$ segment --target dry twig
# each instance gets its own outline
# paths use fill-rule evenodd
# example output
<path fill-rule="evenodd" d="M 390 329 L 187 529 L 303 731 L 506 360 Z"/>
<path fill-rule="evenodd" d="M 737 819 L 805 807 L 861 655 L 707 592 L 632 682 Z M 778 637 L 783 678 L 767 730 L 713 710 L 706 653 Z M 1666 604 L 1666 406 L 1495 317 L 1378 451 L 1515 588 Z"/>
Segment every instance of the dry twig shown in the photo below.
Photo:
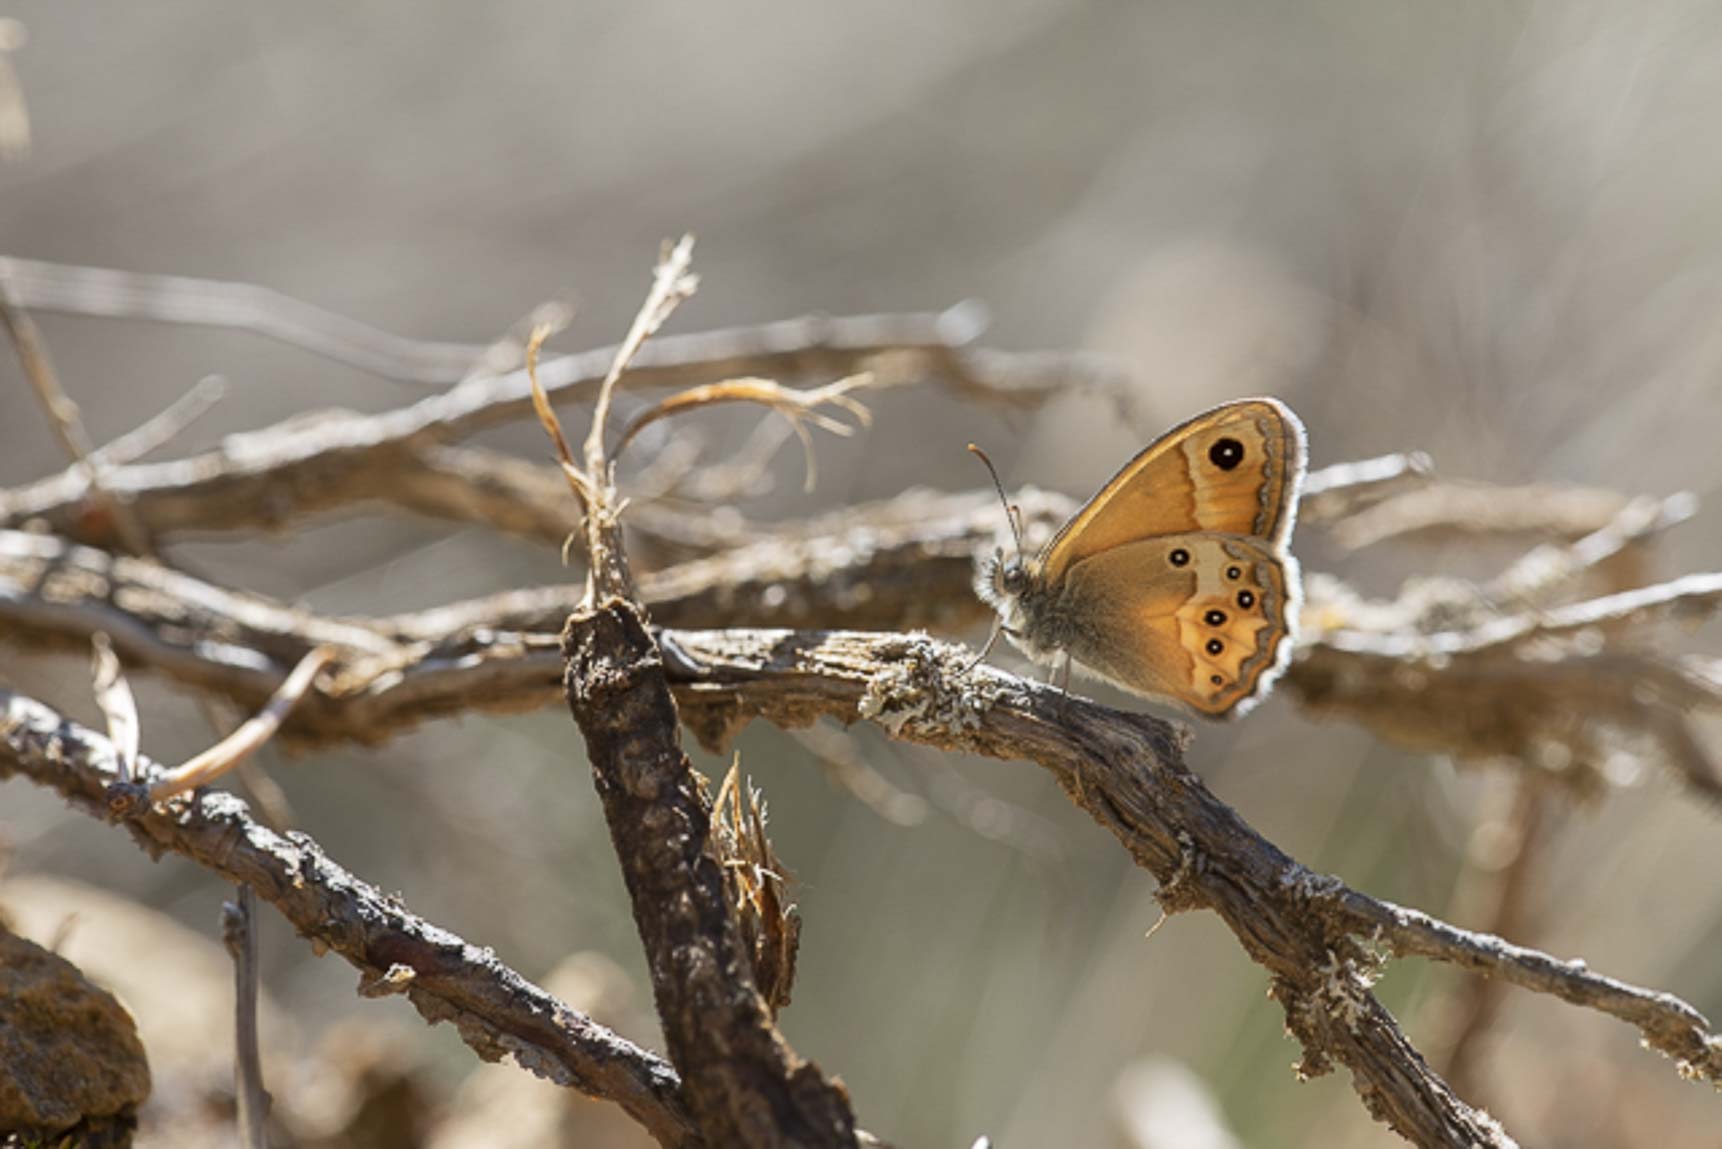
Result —
<path fill-rule="evenodd" d="M 320 953 L 331 949 L 359 970 L 365 983 L 379 981 L 396 968 L 413 972 L 399 987 L 428 1022 L 453 1022 L 465 1042 L 487 1062 L 509 1056 L 537 1075 L 619 1104 L 664 1146 L 691 1146 L 700 1142 L 680 1095 L 678 1078 L 668 1063 L 630 1043 L 541 990 L 481 948 L 412 914 L 399 898 L 381 893 L 338 865 L 306 834 L 281 835 L 253 821 L 244 802 L 223 792 L 205 792 L 172 809 L 146 808 L 122 824 L 149 854 L 176 853 L 269 901 Z M 108 818 L 107 792 L 116 780 L 113 746 L 101 735 L 72 722 L 38 701 L 0 688 L 0 778 L 18 774 L 55 791 L 75 807 L 97 818 Z M 139 761 L 139 777 L 148 780 L 161 770 L 146 758 Z"/>
<path fill-rule="evenodd" d="M 257 946 L 254 894 L 249 886 L 240 884 L 235 902 L 223 902 L 221 916 L 223 942 L 233 961 L 235 970 L 235 1085 L 237 1101 L 237 1119 L 242 1149 L 266 1149 L 267 1143 L 265 1128 L 271 1100 L 263 1084 L 258 1021 L 258 1001 L 260 989 L 260 961 Z"/>
<path fill-rule="evenodd" d="M 600 390 L 581 469 L 573 465 L 546 401 L 544 421 L 572 482 L 585 499 L 586 594 L 563 630 L 564 683 L 570 709 L 582 735 L 651 971 L 654 994 L 670 1057 L 683 1076 L 685 1096 L 702 1132 L 716 1144 L 762 1146 L 853 1146 L 859 1142 L 844 1089 L 794 1053 L 773 1025 L 773 1003 L 787 1000 L 791 965 L 767 928 L 748 930 L 734 912 L 736 876 L 728 871 L 722 845 L 714 845 L 713 807 L 680 744 L 680 724 L 660 651 L 635 594 L 620 530 L 621 503 L 605 441 L 613 392 L 643 342 L 693 290 L 690 236 L 663 254 L 650 291 Z"/>
<path fill-rule="evenodd" d="M 562 445 L 563 469 L 588 505 L 582 521 L 550 471 L 448 441 L 526 410 L 539 375 L 534 340 L 524 378 L 470 374 L 448 393 L 381 416 L 333 415 L 268 430 L 192 460 L 106 473 L 149 530 L 248 527 L 370 497 L 555 538 L 583 521 L 588 586 L 520 592 L 385 620 L 331 620 L 54 538 L 0 529 L 0 621 L 13 639 L 60 644 L 106 629 L 122 655 L 209 691 L 255 706 L 316 646 L 330 645 L 340 666 L 289 715 L 283 734 L 305 741 L 377 740 L 440 714 L 543 706 L 562 680 L 586 744 L 648 955 L 669 1049 L 688 1085 L 643 1054 L 607 1064 L 581 1034 L 545 1033 L 512 1003 L 485 997 L 495 962 L 457 944 L 436 966 L 398 907 L 386 943 L 362 932 L 374 895 L 299 840 L 272 839 L 216 794 L 179 804 L 180 822 L 148 809 L 130 823 L 141 839 L 246 881 L 364 969 L 367 991 L 411 994 L 430 1017 L 457 1000 L 465 1036 L 484 1052 L 506 1034 L 592 1092 L 618 1098 L 666 1144 L 687 1144 L 696 1125 L 719 1143 L 861 1141 L 841 1090 L 792 1055 L 772 1026 L 770 1005 L 789 992 L 782 945 L 737 925 L 735 903 L 781 918 L 760 812 L 733 781 L 720 795 L 721 827 L 679 747 L 678 717 L 714 746 L 756 715 L 790 728 L 822 718 L 870 719 L 900 741 L 1039 763 L 1161 883 L 1166 909 L 1213 908 L 1267 972 L 1311 1074 L 1343 1063 L 1371 1112 L 1420 1144 L 1509 1144 L 1503 1132 L 1431 1071 L 1369 990 L 1382 951 L 1447 961 L 1625 1019 L 1695 1078 L 1722 1078 L 1722 1044 L 1686 1003 L 1365 896 L 1296 865 L 1216 800 L 1185 767 L 1172 726 L 1049 693 L 998 671 L 958 674 L 967 657 L 918 636 L 691 628 L 782 621 L 798 626 L 963 626 L 983 615 L 967 589 L 973 560 L 1002 526 L 990 497 L 911 495 L 771 532 L 744 548 L 670 507 L 633 507 L 629 518 L 678 546 L 714 553 L 633 580 L 606 435 L 616 385 L 695 387 L 647 413 L 646 421 L 727 395 L 710 382 L 756 374 L 835 378 L 868 369 L 888 380 L 937 374 L 992 397 L 1038 400 L 1055 389 L 1042 361 L 996 359 L 964 348 L 941 319 L 923 344 L 859 321 L 754 329 L 743 337 L 645 340 L 691 286 L 685 247 L 669 252 L 631 334 L 618 348 L 542 364 L 563 399 L 598 390 L 598 411 L 580 459 Z M 1577 540 L 1533 554 L 1486 587 L 1424 582 L 1390 603 L 1367 602 L 1334 580 L 1314 576 L 1304 639 L 1286 685 L 1306 707 L 1349 715 L 1388 737 L 1468 758 L 1503 757 L 1582 782 L 1623 748 L 1672 760 L 1699 788 L 1717 776 L 1685 722 L 1688 710 L 1722 704 L 1722 672 L 1703 660 L 1674 661 L 1640 639 L 1658 618 L 1707 612 L 1722 600 L 1722 575 L 1696 575 L 1587 601 L 1581 575 L 1619 558 L 1690 511 L 1680 499 L 1635 504 L 1609 492 L 1502 491 L 1435 482 L 1424 458 L 1394 456 L 1312 474 L 1302 512 L 1351 545 L 1460 526 Z M 87 805 L 105 790 L 96 740 L 26 699 L 1 694 L 0 773 L 19 770 Z M 90 485 L 72 472 L 0 498 L 0 527 L 33 519 L 73 535 Z M 1068 515 L 1068 499 L 1027 496 L 1031 535 Z M 253 853 L 219 856 L 202 837 L 215 822 Z M 308 864 L 320 883 L 308 907 L 259 850 L 302 882 Z M 560 647 L 550 633 L 573 607 Z M 724 836 L 755 846 L 724 854 Z"/>

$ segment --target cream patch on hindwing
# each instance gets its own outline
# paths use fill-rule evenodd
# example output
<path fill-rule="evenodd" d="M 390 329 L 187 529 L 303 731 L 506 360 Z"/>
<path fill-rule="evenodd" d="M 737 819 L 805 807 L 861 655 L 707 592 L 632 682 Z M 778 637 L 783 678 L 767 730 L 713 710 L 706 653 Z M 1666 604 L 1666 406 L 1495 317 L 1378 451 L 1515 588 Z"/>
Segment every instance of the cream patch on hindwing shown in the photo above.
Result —
<path fill-rule="evenodd" d="M 1178 640 L 1193 662 L 1192 688 L 1214 699 L 1243 685 L 1252 686 L 1266 664 L 1275 658 L 1271 633 L 1283 607 L 1268 565 L 1245 548 L 1220 537 L 1194 541 L 1193 567 L 1197 577 L 1195 592 L 1177 613 Z"/>

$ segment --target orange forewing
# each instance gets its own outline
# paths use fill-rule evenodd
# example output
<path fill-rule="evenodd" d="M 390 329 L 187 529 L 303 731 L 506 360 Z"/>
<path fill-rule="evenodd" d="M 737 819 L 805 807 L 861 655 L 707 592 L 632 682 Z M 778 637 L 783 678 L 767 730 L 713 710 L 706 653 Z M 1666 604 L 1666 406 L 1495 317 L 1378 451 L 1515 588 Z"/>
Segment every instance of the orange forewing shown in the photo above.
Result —
<path fill-rule="evenodd" d="M 1168 432 L 1124 466 L 1060 531 L 1038 558 L 1039 575 L 1055 585 L 1073 564 L 1123 545 L 1159 536 L 1198 531 L 1245 535 L 1280 543 L 1289 533 L 1294 512 L 1295 483 L 1303 471 L 1305 450 L 1301 425 L 1286 407 L 1273 399 L 1250 399 L 1219 406 Z M 1234 453 L 1241 453 L 1235 465 L 1224 466 Z"/>

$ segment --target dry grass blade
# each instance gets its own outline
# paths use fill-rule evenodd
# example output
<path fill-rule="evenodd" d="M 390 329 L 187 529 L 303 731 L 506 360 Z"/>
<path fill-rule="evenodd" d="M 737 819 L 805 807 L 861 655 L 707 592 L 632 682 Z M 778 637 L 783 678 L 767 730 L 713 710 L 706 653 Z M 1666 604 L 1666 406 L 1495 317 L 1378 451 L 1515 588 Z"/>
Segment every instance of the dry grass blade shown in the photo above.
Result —
<path fill-rule="evenodd" d="M 739 752 L 725 777 L 713 807 L 713 833 L 710 841 L 731 890 L 745 945 L 751 955 L 755 984 L 774 1015 L 790 1002 L 800 925 L 792 904 L 785 899 L 787 872 L 766 836 L 766 814 L 761 793 L 739 775 Z"/>
<path fill-rule="evenodd" d="M 829 415 L 820 408 L 835 407 L 850 413 L 861 427 L 871 425 L 871 412 L 850 393 L 875 385 L 877 377 L 865 372 L 817 388 L 793 389 L 767 379 L 743 378 L 689 388 L 671 396 L 638 415 L 625 430 L 614 454 L 617 458 L 643 429 L 664 418 L 723 403 L 742 402 L 762 405 L 783 416 L 802 442 L 807 463 L 807 489 L 811 490 L 817 475 L 811 439 L 805 425 L 809 423 L 841 437 L 853 434 L 855 427 Z"/>
<path fill-rule="evenodd" d="M 220 742 L 151 782 L 147 788 L 147 802 L 154 804 L 219 779 L 260 748 L 271 738 L 302 697 L 312 686 L 318 674 L 338 657 L 336 648 L 320 645 L 305 655 L 261 711 Z"/>
<path fill-rule="evenodd" d="M 525 353 L 526 368 L 531 386 L 533 406 L 537 417 L 552 442 L 557 454 L 559 465 L 578 499 L 587 507 L 593 503 L 593 492 L 591 483 L 575 461 L 559 420 L 539 379 L 537 369 L 540 350 L 544 341 L 557 330 L 552 324 L 542 323 L 534 328 L 528 340 Z"/>
<path fill-rule="evenodd" d="M 673 248 L 666 244 L 655 271 L 653 285 L 617 353 L 599 391 L 592 424 L 585 447 L 586 465 L 595 478 L 603 478 L 605 456 L 603 442 L 615 386 L 643 343 L 660 328 L 677 306 L 697 290 L 698 278 L 689 271 L 694 237 L 688 233 Z"/>
<path fill-rule="evenodd" d="M 130 783 L 134 778 L 140 740 L 140 728 L 135 699 L 123 672 L 108 635 L 97 631 L 92 637 L 94 690 L 97 703 L 105 718 L 109 737 L 116 752 L 116 771 L 122 783 Z"/>

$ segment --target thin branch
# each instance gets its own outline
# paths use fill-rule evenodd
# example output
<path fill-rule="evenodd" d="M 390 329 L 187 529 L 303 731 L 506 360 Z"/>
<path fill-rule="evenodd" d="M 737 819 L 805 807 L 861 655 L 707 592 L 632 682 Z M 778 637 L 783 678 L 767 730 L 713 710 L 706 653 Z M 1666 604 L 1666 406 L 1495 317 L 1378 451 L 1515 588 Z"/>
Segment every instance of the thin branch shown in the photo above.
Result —
<path fill-rule="evenodd" d="M 399 337 L 280 293 L 250 284 L 57 264 L 13 257 L 0 259 L 0 279 L 9 283 L 22 305 L 39 310 L 108 318 L 136 319 L 250 331 L 384 378 L 430 385 L 456 383 L 488 351 L 485 345 L 425 341 Z"/>
<path fill-rule="evenodd" d="M 253 888 L 321 952 L 332 949 L 360 971 L 366 983 L 381 982 L 394 970 L 395 983 L 429 1022 L 452 1021 L 468 1045 L 489 1062 L 508 1056 L 543 1078 L 619 1104 L 664 1146 L 692 1146 L 699 1140 L 681 1098 L 679 1080 L 669 1064 L 623 1039 L 536 987 L 486 951 L 412 914 L 397 896 L 385 895 L 333 862 L 305 833 L 284 837 L 252 820 L 244 802 L 226 793 L 206 792 L 163 809 L 147 809 L 123 822 L 141 847 L 152 855 L 173 852 L 231 881 Z M 116 778 L 113 747 L 105 738 L 28 697 L 0 688 L 0 776 L 24 775 L 96 818 L 108 817 L 106 793 Z M 146 759 L 139 762 L 141 777 L 153 777 L 160 769 Z"/>
<path fill-rule="evenodd" d="M 615 450 L 618 458 L 639 432 L 664 418 L 721 403 L 742 402 L 764 406 L 782 416 L 803 444 L 807 478 L 805 489 L 811 491 L 815 485 L 816 463 L 812 440 L 806 424 L 810 423 L 823 430 L 843 437 L 853 433 L 854 427 L 824 413 L 820 408 L 832 405 L 850 413 L 862 427 L 871 425 L 871 411 L 851 396 L 851 392 L 874 386 L 878 381 L 870 374 L 861 374 L 818 387 L 796 390 L 762 379 L 738 379 L 691 388 L 671 396 L 636 416 L 626 428 Z"/>
<path fill-rule="evenodd" d="M 1445 481 L 1425 483 L 1361 510 L 1333 528 L 1335 540 L 1353 550 L 1408 536 L 1538 535 L 1573 539 L 1603 528 L 1618 515 L 1629 500 L 1614 491 L 1537 484 L 1518 487 Z"/>
<path fill-rule="evenodd" d="M 1300 492 L 1299 520 L 1305 523 L 1331 523 L 1356 513 L 1362 509 L 1409 490 L 1421 489 L 1432 481 L 1433 464 L 1427 453 L 1416 452 L 1408 454 L 1400 453 L 1333 465 L 1311 472 L 1306 476 Z"/>
<path fill-rule="evenodd" d="M 660 388 L 752 375 L 775 378 L 838 377 L 883 368 L 938 377 L 969 398 L 1030 408 L 1071 389 L 1096 389 L 1123 403 L 1132 372 L 1115 360 L 1061 353 L 1006 353 L 971 348 L 988 325 L 984 307 L 965 301 L 942 312 L 889 314 L 844 318 L 813 316 L 708 333 L 655 339 L 632 364 L 633 386 Z M 9 283 L 22 307 L 87 316 L 140 319 L 253 331 L 385 378 L 429 384 L 469 384 L 445 413 L 459 423 L 523 417 L 529 397 L 524 371 L 490 379 L 469 378 L 473 364 L 485 362 L 491 346 L 405 339 L 255 285 L 127 272 L 0 256 L 0 279 Z M 614 361 L 619 348 L 602 348 L 546 363 L 543 378 L 551 391 L 597 385 Z"/>
<path fill-rule="evenodd" d="M 257 945 L 254 894 L 248 885 L 239 885 L 236 902 L 223 902 L 221 917 L 223 942 L 233 961 L 235 970 L 235 1084 L 237 1100 L 237 1121 L 242 1149 L 267 1149 L 266 1125 L 271 1099 L 263 1084 L 258 1021 L 258 1002 L 260 987 L 260 964 Z"/>
<path fill-rule="evenodd" d="M 91 501 L 102 511 L 120 541 L 133 553 L 147 553 L 150 548 L 149 535 L 132 511 L 105 485 L 102 465 L 83 426 L 80 410 L 61 387 L 44 338 L 28 312 L 18 303 L 4 275 L 0 273 L 0 326 L 4 326 L 14 347 L 25 378 L 48 417 L 50 428 L 84 483 Z"/>
<path fill-rule="evenodd" d="M 1484 934 L 1463 930 L 1415 910 L 1380 901 L 1335 883 L 1317 894 L 1324 906 L 1342 914 L 1357 931 L 1379 931 L 1380 940 L 1399 957 L 1417 956 L 1445 962 L 1577 1005 L 1594 1009 L 1637 1027 L 1650 1047 L 1676 1060 L 1681 1076 L 1722 1084 L 1722 1041 L 1703 1014 L 1673 994 L 1640 988 L 1590 971 L 1583 960 L 1567 961 Z"/>
<path fill-rule="evenodd" d="M 191 530 L 279 530 L 306 515 L 376 500 L 473 521 L 473 508 L 497 500 L 455 497 L 445 471 L 437 499 L 414 491 L 411 474 L 433 467 L 423 452 L 486 427 L 532 414 L 531 380 L 524 369 L 505 376 L 475 378 L 410 406 L 376 415 L 330 412 L 303 416 L 244 435 L 229 436 L 217 449 L 179 460 L 110 468 L 103 476 L 104 487 L 126 502 L 152 536 Z M 1072 357 L 983 351 L 954 344 L 948 325 L 939 314 L 798 320 L 700 335 L 660 337 L 639 350 L 628 373 L 630 389 L 682 387 L 734 377 L 839 378 L 870 371 L 882 379 L 934 379 L 986 401 L 1025 409 L 1077 388 L 1122 391 L 1122 373 Z M 88 521 L 88 477 L 75 469 L 23 487 L 0 492 L 0 527 L 18 527 L 35 520 L 68 537 L 99 544 L 112 542 L 112 529 Z M 594 394 L 620 348 L 602 348 L 543 362 L 538 373 L 549 395 L 560 403 Z"/>
<path fill-rule="evenodd" d="M 136 773 L 135 766 L 140 747 L 140 728 L 134 696 L 120 666 L 119 660 L 107 635 L 100 631 L 91 636 L 94 656 L 93 677 L 96 701 L 105 718 L 108 736 L 116 751 L 116 767 L 121 785 L 131 785 Z"/>
<path fill-rule="evenodd" d="M 698 277 L 690 272 L 693 238 L 689 233 L 673 246 L 666 244 L 655 271 L 653 284 L 627 335 L 618 348 L 600 387 L 585 448 L 587 471 L 601 482 L 608 482 L 605 438 L 612 399 L 617 384 L 648 338 L 655 334 L 676 308 L 697 290 Z"/>
<path fill-rule="evenodd" d="M 305 655 L 259 713 L 252 716 L 220 742 L 145 784 L 119 782 L 109 796 L 112 814 L 123 817 L 138 803 L 156 804 L 210 783 L 228 774 L 263 746 L 276 732 L 319 675 L 337 657 L 334 647 L 318 646 Z"/>
<path fill-rule="evenodd" d="M 90 457 L 92 462 L 104 468 L 132 462 L 161 448 L 178 436 L 227 396 L 227 383 L 221 376 L 212 375 L 205 377 L 160 412 L 133 430 L 95 450 Z"/>
<path fill-rule="evenodd" d="M 707 741 L 719 742 L 752 712 L 791 726 L 824 715 L 852 718 L 870 691 L 879 696 L 873 715 L 898 737 L 1007 757 L 1028 756 L 1057 771 L 1082 803 L 1117 832 L 1119 813 L 1188 796 L 1189 778 L 1138 773 L 1121 758 L 1119 748 L 1169 748 L 1172 735 L 1154 719 L 1111 712 L 1071 698 L 1054 711 L 1034 688 L 988 671 L 981 681 L 1004 680 L 1012 689 L 981 709 L 939 709 L 932 695 L 897 706 L 874 684 L 936 644 L 898 636 L 801 634 L 794 632 L 671 632 L 662 643 L 684 716 Z M 433 713 L 474 706 L 537 706 L 554 697 L 560 662 L 549 639 L 531 640 L 517 633 L 431 655 L 294 715 L 301 730 L 367 737 Z M 1462 963 L 1530 961 L 1509 976 L 1540 989 L 1554 968 L 1570 983 L 1573 968 L 1527 951 L 1492 949 L 1460 931 L 1445 936 L 1460 939 L 1451 950 Z M 1709 1073 L 1706 1057 L 1687 1032 L 1696 1024 L 1683 1006 L 1644 1014 L 1664 1045 Z M 1440 952 L 1429 938 L 1430 920 L 1394 909 L 1391 921 L 1369 920 L 1369 928 L 1398 924 L 1392 937 L 1400 952 Z M 1601 1007 L 1636 1022 L 1649 991 L 1619 990 L 1606 979 L 1569 992 L 1591 993 Z M 230 615 L 264 625 L 278 646 L 307 621 L 289 611 L 272 619 L 249 599 Z M 1163 841 L 1153 850 L 1132 835 L 1133 854 L 1165 878 L 1178 867 Z M 122 625 L 128 616 L 111 614 L 93 618 L 115 633 L 117 646 L 139 630 L 161 641 L 147 626 Z M 1189 825 L 1184 819 L 1212 814 L 1202 803 L 1164 815 L 1162 829 Z M 216 666 L 201 682 L 219 690 L 234 680 L 230 668 Z M 157 663 L 184 677 L 184 660 L 199 657 L 189 650 L 178 659 Z M 1381 903 L 1345 902 L 1348 920 Z M 150 564 L 102 557 L 118 568 L 142 571 Z M 1117 776 L 1087 764 L 1095 754 L 1103 756 Z M 373 643 L 387 641 L 375 631 L 346 624 Z M 1136 790 L 1146 784 L 1167 792 L 1151 800 Z M 73 547 L 62 558 L 96 555 Z M 178 640 L 196 645 L 196 630 Z M 182 609 L 175 616 L 182 627 L 189 617 Z M 336 625 L 322 622 L 319 633 L 326 634 Z M 152 662 L 163 652 L 145 648 Z"/>

